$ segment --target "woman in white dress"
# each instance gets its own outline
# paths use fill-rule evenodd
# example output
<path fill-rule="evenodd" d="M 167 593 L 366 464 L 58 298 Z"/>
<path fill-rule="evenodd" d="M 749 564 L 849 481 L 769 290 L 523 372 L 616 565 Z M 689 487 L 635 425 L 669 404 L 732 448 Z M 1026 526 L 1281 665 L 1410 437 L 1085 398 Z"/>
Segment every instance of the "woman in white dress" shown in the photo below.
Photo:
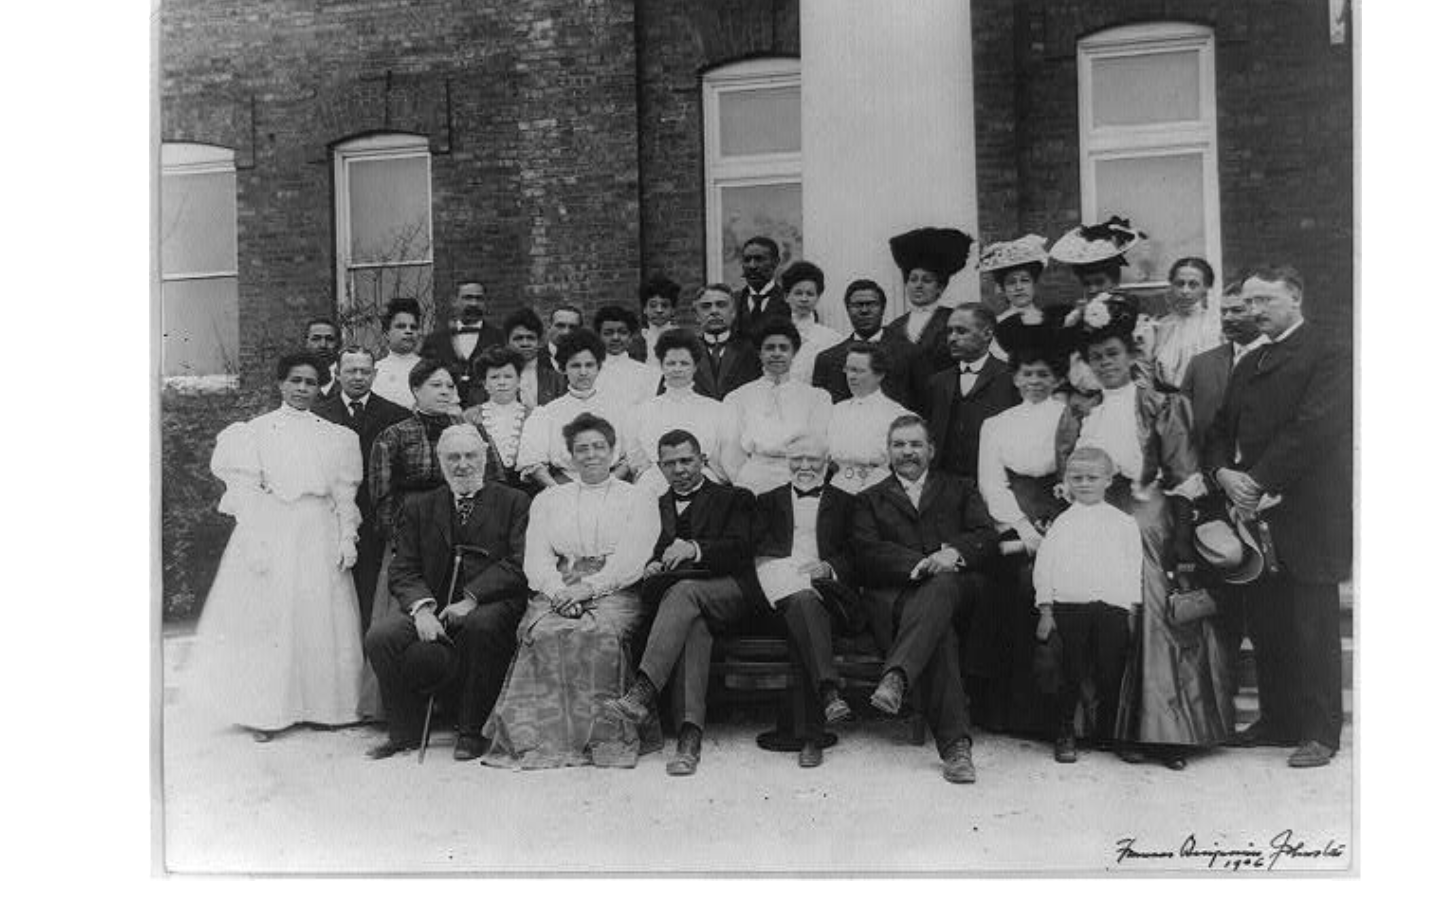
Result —
<path fill-rule="evenodd" d="M 363 658 L 358 603 L 349 568 L 354 564 L 359 511 L 354 498 L 363 471 L 358 437 L 353 430 L 326 421 L 310 412 L 324 366 L 314 355 L 304 352 L 283 356 L 276 369 L 282 403 L 278 409 L 221 431 L 212 459 L 212 471 L 227 484 L 218 509 L 237 520 L 198 626 L 192 687 L 198 700 L 227 721 L 250 729 L 257 741 L 267 741 L 277 732 L 300 722 L 331 726 L 355 722 Z"/>
<path fill-rule="evenodd" d="M 787 319 L 771 318 L 762 324 L 756 335 L 762 369 L 762 376 L 731 391 L 722 402 L 730 414 L 732 436 L 723 465 L 735 485 L 745 488 L 758 495 L 788 483 L 791 479 L 785 450 L 791 440 L 803 434 L 826 434 L 833 407 L 829 392 L 791 377 L 791 363 L 802 342 L 795 325 Z"/>
<path fill-rule="evenodd" d="M 707 461 L 705 475 L 715 481 L 728 482 L 722 459 L 728 454 L 733 428 L 728 420 L 728 411 L 721 402 L 697 393 L 694 389 L 696 368 L 706 356 L 700 340 L 689 331 L 677 329 L 662 334 L 656 343 L 655 350 L 661 361 L 664 392 L 642 403 L 637 411 L 632 441 L 626 456 L 636 476 L 635 483 L 653 494 L 657 499 L 668 490 L 668 482 L 654 461 L 660 437 L 671 430 L 682 429 L 695 436 Z"/>
<path fill-rule="evenodd" d="M 788 265 L 780 278 L 791 312 L 791 318 L 799 334 L 801 343 L 791 364 L 791 377 L 805 384 L 812 384 L 816 359 L 820 353 L 842 342 L 843 335 L 819 323 L 815 310 L 826 286 L 823 271 L 815 264 L 803 260 Z"/>
<path fill-rule="evenodd" d="M 835 405 L 829 422 L 828 443 L 836 471 L 829 483 L 852 495 L 880 482 L 889 475 L 888 430 L 895 419 L 911 412 L 882 392 L 881 386 L 889 371 L 890 353 L 882 344 L 856 341 L 851 344 L 847 352 L 844 372 L 852 397 Z"/>
<path fill-rule="evenodd" d="M 606 354 L 596 385 L 597 391 L 608 397 L 612 411 L 623 410 L 633 418 L 635 408 L 658 393 L 661 380 L 660 373 L 654 368 L 632 358 L 630 351 L 634 335 L 638 333 L 638 318 L 630 309 L 616 305 L 606 305 L 597 310 L 593 322 Z"/>
<path fill-rule="evenodd" d="M 1197 257 L 1187 257 L 1176 260 L 1169 272 L 1168 314 L 1155 323 L 1155 339 L 1153 355 L 1157 382 L 1177 388 L 1182 382 L 1190 361 L 1195 355 L 1220 345 L 1222 340 L 1218 312 L 1209 305 L 1209 294 L 1215 283 L 1214 270 L 1205 259 Z"/>
<path fill-rule="evenodd" d="M 408 381 L 409 373 L 421 358 L 417 352 L 421 311 L 417 301 L 410 298 L 395 298 L 388 303 L 382 321 L 388 353 L 376 363 L 374 380 L 371 388 L 374 393 L 407 409 L 411 409 L 415 400 Z"/>
<path fill-rule="evenodd" d="M 563 434 L 564 428 L 583 412 L 606 418 L 619 436 L 618 450 L 623 450 L 626 438 L 633 425 L 629 412 L 615 404 L 609 395 L 600 393 L 595 386 L 606 356 L 601 339 L 593 332 L 582 328 L 565 335 L 557 342 L 556 358 L 568 382 L 567 392 L 534 411 L 525 423 L 517 458 L 517 468 L 524 478 L 543 488 L 575 480 L 576 468 Z M 623 458 L 615 458 L 614 473 L 617 478 L 627 479 L 629 470 Z"/>

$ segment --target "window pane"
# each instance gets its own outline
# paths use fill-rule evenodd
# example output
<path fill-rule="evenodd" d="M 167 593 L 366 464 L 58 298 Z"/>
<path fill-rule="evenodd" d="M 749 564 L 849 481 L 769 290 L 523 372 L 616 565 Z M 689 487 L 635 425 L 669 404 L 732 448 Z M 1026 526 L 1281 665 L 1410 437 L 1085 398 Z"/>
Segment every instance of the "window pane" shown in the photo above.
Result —
<path fill-rule="evenodd" d="M 742 282 L 740 252 L 745 240 L 758 235 L 768 236 L 779 244 L 781 253 L 779 268 L 783 268 L 790 260 L 802 258 L 802 224 L 801 187 L 798 183 L 722 187 L 720 191 L 723 261 L 722 280 L 735 286 Z"/>
<path fill-rule="evenodd" d="M 387 303 L 398 296 L 418 299 L 422 315 L 420 329 L 422 334 L 428 333 L 433 323 L 432 265 L 423 265 L 350 270 L 347 302 L 340 312 L 342 331 L 348 343 L 356 343 L 379 352 L 384 346 L 380 318 Z"/>
<path fill-rule="evenodd" d="M 1093 121 L 1095 126 L 1122 126 L 1184 121 L 1198 121 L 1200 117 L 1200 75 L 1198 50 L 1182 51 L 1095 59 L 1092 67 Z"/>
<path fill-rule="evenodd" d="M 351 239 L 351 261 L 358 262 L 430 261 L 429 173 L 427 157 L 406 157 L 396 159 L 354 160 L 348 161 Z"/>
<path fill-rule="evenodd" d="M 781 87 L 718 93 L 720 141 L 721 156 L 730 156 L 784 152 L 799 152 L 801 148 L 801 109 L 799 84 Z"/>
<path fill-rule="evenodd" d="M 165 376 L 231 374 L 238 372 L 238 280 L 234 277 L 162 282 L 161 291 L 162 335 L 162 371 Z"/>
<path fill-rule="evenodd" d="M 167 274 L 233 272 L 237 271 L 236 252 L 236 181 L 234 172 L 162 176 L 161 185 L 161 235 L 162 273 Z"/>
<path fill-rule="evenodd" d="M 1097 221 L 1104 221 L 1113 214 L 1129 218 L 1133 226 L 1146 233 L 1148 239 L 1126 255 L 1130 266 L 1121 271 L 1126 282 L 1164 280 L 1174 259 L 1188 255 L 1206 256 L 1203 163 L 1201 153 L 1167 156 L 1098 160 L 1095 169 Z"/>

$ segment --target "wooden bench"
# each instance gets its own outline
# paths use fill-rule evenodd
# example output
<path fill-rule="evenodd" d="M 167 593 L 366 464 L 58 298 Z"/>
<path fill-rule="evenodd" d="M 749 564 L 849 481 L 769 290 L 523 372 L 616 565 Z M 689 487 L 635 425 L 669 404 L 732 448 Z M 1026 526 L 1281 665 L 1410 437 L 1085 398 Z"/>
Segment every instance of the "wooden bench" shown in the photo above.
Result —
<path fill-rule="evenodd" d="M 802 674 L 775 622 L 770 629 L 753 629 L 717 639 L 711 665 L 707 698 L 718 701 L 754 705 L 773 705 L 776 727 L 757 736 L 759 747 L 778 752 L 797 752 L 802 745 L 793 728 L 803 714 L 805 699 Z M 873 638 L 867 634 L 855 637 L 834 636 L 834 654 L 842 692 L 853 706 L 866 700 L 858 695 L 861 690 L 872 690 L 882 677 L 884 660 Z M 683 717 L 683 666 L 678 666 L 669 686 L 672 721 L 678 724 Z M 916 745 L 924 744 L 927 730 L 922 715 L 911 715 L 909 741 Z M 828 732 L 822 745 L 829 747 L 838 739 Z"/>

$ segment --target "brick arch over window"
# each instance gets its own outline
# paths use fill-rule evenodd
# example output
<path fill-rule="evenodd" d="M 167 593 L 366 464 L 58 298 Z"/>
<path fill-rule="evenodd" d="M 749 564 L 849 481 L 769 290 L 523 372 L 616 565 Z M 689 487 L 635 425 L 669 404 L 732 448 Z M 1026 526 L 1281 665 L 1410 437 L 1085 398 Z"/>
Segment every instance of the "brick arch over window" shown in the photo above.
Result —
<path fill-rule="evenodd" d="M 636 9 L 642 271 L 663 271 L 681 284 L 687 296 L 706 281 L 707 256 L 704 94 L 704 74 L 737 62 L 762 58 L 800 58 L 799 0 L 758 3 L 741 0 L 638 0 Z"/>

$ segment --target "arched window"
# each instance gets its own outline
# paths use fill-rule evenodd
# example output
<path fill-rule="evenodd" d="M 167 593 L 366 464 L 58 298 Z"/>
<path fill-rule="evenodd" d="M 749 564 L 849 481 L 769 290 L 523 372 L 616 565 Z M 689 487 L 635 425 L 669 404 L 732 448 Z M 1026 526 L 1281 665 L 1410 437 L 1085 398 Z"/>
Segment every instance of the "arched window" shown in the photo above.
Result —
<path fill-rule="evenodd" d="M 164 143 L 161 148 L 160 234 L 161 276 L 162 374 L 167 377 L 222 377 L 232 382 L 237 375 L 239 362 L 236 179 L 233 151 L 222 147 L 190 143 Z"/>
<path fill-rule="evenodd" d="M 346 141 L 333 147 L 336 210 L 337 310 L 346 340 L 373 347 L 381 346 L 380 317 L 387 302 L 396 297 L 417 298 L 422 308 L 422 329 L 428 329 L 433 315 L 433 259 L 430 154 L 426 137 L 408 134 L 380 134 Z"/>
<path fill-rule="evenodd" d="M 756 234 L 769 236 L 781 246 L 781 264 L 800 257 L 802 249 L 800 62 L 794 58 L 752 59 L 711 70 L 703 76 L 706 198 L 707 281 L 721 280 L 732 285 L 741 283 L 740 254 L 742 242 Z"/>
<path fill-rule="evenodd" d="M 1214 37 L 1210 28 L 1186 23 L 1152 23 L 1115 28 L 1086 37 L 1077 43 L 1078 64 L 1082 218 L 1088 222 L 1104 220 L 1113 214 L 1123 215 L 1148 235 L 1148 240 L 1128 256 L 1125 280 L 1138 285 L 1163 285 L 1171 261 L 1190 254 L 1206 258 L 1218 273 L 1222 271 L 1215 100 Z"/>

